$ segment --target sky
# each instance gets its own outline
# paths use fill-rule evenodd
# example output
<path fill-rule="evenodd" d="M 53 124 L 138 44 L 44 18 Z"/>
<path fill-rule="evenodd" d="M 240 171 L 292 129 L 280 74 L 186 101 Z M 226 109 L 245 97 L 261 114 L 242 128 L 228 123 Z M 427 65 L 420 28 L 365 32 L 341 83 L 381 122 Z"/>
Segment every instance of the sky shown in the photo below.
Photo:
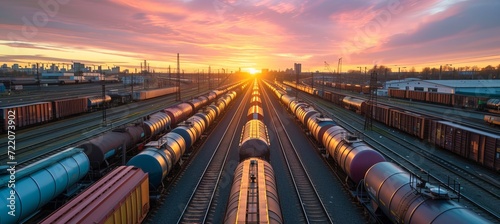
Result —
<path fill-rule="evenodd" d="M 0 63 L 28 65 L 28 63 L 64 63 L 81 62 L 87 65 L 118 66 L 134 71 L 144 60 L 148 60 L 149 66 L 156 71 L 166 71 L 169 66 L 176 68 L 176 54 L 180 54 L 180 66 L 185 72 L 206 71 L 210 65 L 212 71 L 223 68 L 231 71 L 267 68 L 273 70 L 292 68 L 294 63 L 302 63 L 302 72 L 327 71 L 325 62 L 329 63 L 331 71 L 337 70 L 337 61 L 342 58 L 342 71 L 377 65 L 385 65 L 393 68 L 402 67 L 410 68 L 435 67 L 451 63 L 453 67 L 500 65 L 500 1 L 496 0 L 292 0 L 285 1 L 275 0 L 0 0 Z"/>

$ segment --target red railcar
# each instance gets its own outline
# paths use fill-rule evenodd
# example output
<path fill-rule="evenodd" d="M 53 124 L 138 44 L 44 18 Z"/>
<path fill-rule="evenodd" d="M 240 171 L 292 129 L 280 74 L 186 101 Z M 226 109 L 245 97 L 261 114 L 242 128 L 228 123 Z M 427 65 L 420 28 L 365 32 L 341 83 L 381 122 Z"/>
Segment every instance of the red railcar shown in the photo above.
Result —
<path fill-rule="evenodd" d="M 406 96 L 409 99 L 420 101 L 426 101 L 427 93 L 429 92 L 417 91 L 407 91 Z"/>
<path fill-rule="evenodd" d="M 332 92 L 332 96 L 331 101 L 332 102 L 337 105 L 341 105 L 343 104 L 343 100 L 346 96 L 342 94 Z"/>
<path fill-rule="evenodd" d="M 429 92 L 427 92 L 427 97 L 426 101 L 428 102 L 445 105 L 450 106 L 452 105 L 452 98 L 453 94 L 447 93 Z"/>
<path fill-rule="evenodd" d="M 19 105 L 3 107 L 0 108 L 1 119 L 2 125 L 2 130 L 6 131 L 9 126 L 14 126 L 18 128 L 44 123 L 53 120 L 52 103 L 50 102 L 42 102 L 38 103 L 34 103 Z M 9 120 L 13 120 L 15 123 L 8 124 Z M 12 118 L 14 119 L 9 119 L 9 117 Z M 10 129 L 8 130 L 15 131 Z"/>
<path fill-rule="evenodd" d="M 332 100 L 332 92 L 326 91 L 325 90 L 323 98 L 326 100 L 331 102 Z"/>
<path fill-rule="evenodd" d="M 44 219 L 41 223 L 142 223 L 148 212 L 150 207 L 148 174 L 137 168 L 129 166 L 122 166 L 117 168 L 101 179 L 76 197 Z"/>
<path fill-rule="evenodd" d="M 426 117 L 422 115 L 414 113 L 400 109 L 392 108 L 390 111 L 390 117 L 389 121 L 390 125 L 388 126 L 394 127 L 411 135 L 419 137 L 421 139 L 425 139 L 427 131 L 427 126 Z"/>
<path fill-rule="evenodd" d="M 389 97 L 405 99 L 406 97 L 406 90 L 392 89 L 388 89 L 388 95 Z"/>
<path fill-rule="evenodd" d="M 499 171 L 500 169 L 500 135 L 485 132 L 464 126 L 445 121 L 433 120 L 429 122 L 431 126 L 431 130 L 429 133 L 428 140 L 432 143 L 452 152 L 476 162 L 486 167 Z"/>
<path fill-rule="evenodd" d="M 372 110 L 373 116 L 374 119 L 384 124 L 389 125 L 390 119 L 390 111 L 391 107 L 379 104 L 375 105 L 374 105 Z M 367 104 L 364 111 L 363 110 L 363 114 L 366 114 L 368 110 L 369 106 L 369 104 Z"/>
<path fill-rule="evenodd" d="M 69 99 L 65 99 L 55 100 L 53 101 L 54 115 L 56 119 L 62 118 L 73 115 L 82 113 L 87 112 L 88 107 L 87 105 L 88 99 L 86 98 L 73 98 Z"/>

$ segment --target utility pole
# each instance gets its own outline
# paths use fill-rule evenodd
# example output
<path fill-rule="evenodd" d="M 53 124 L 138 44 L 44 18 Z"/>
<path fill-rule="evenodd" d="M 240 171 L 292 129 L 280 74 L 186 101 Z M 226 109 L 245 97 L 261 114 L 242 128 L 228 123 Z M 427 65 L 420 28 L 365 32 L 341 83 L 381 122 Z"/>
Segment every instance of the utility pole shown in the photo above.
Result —
<path fill-rule="evenodd" d="M 180 66 L 179 57 L 179 53 L 177 53 L 177 78 L 176 87 L 177 85 L 176 101 L 181 101 L 180 83 Z"/>
<path fill-rule="evenodd" d="M 377 88 L 377 73 L 378 72 L 374 71 L 371 73 L 370 80 L 369 95 L 370 97 L 368 102 L 366 106 L 367 106 L 367 112 L 365 113 L 365 117 L 364 130 L 372 129 L 373 117 L 375 117 L 374 113 L 373 106 L 377 104 L 377 96 L 376 92 Z"/>
<path fill-rule="evenodd" d="M 40 89 L 41 82 L 40 79 L 39 67 L 39 63 L 36 63 L 37 76 L 38 84 L 38 88 Z"/>
<path fill-rule="evenodd" d="M 105 101 L 106 97 L 105 90 L 105 85 L 103 81 L 102 88 L 102 107 L 103 105 L 102 114 L 102 125 L 103 127 L 107 126 L 107 119 L 106 110 Z"/>
<path fill-rule="evenodd" d="M 210 75 L 211 71 L 211 67 L 209 65 L 207 78 L 208 80 L 208 87 L 210 91 L 211 88 Z"/>
<path fill-rule="evenodd" d="M 339 78 L 338 82 L 340 86 L 341 80 L 341 76 L 342 62 L 342 58 L 343 57 L 339 58 L 338 62 L 338 66 L 337 70 L 338 74 L 338 80 Z"/>

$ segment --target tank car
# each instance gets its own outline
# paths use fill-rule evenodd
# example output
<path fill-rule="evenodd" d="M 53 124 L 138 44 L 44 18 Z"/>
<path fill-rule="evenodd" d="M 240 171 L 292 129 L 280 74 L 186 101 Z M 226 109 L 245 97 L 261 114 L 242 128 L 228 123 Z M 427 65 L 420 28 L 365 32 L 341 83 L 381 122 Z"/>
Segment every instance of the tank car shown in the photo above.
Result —
<path fill-rule="evenodd" d="M 172 126 L 177 124 L 189 117 L 193 112 L 194 110 L 192 105 L 188 103 L 184 102 L 186 103 L 181 103 L 175 106 L 170 107 L 163 110 L 163 112 L 167 114 L 170 117 Z"/>
<path fill-rule="evenodd" d="M 86 175 L 89 170 L 89 161 L 86 155 L 78 148 L 70 148 L 51 157 L 39 161 L 16 171 L 16 177 L 15 186 L 9 187 L 4 177 L 9 178 L 8 174 L 2 177 L 0 192 L 0 201 L 4 201 L 0 207 L 0 223 L 19 223 L 24 219 L 32 215 L 43 206 L 56 197 L 71 187 Z M 15 188 L 15 194 L 11 194 L 13 187 Z M 13 209 L 8 205 L 14 205 Z"/>
<path fill-rule="evenodd" d="M 236 96 L 236 92 L 225 94 L 231 96 L 223 97 L 224 101 L 219 100 L 216 104 L 208 106 L 202 113 L 198 113 L 190 118 L 186 122 L 162 137 L 157 141 L 150 142 L 146 145 L 146 149 L 137 155 L 130 159 L 127 165 L 138 167 L 149 174 L 149 180 L 151 188 L 155 189 L 160 186 L 163 179 L 172 169 L 177 163 L 185 152 L 200 136 L 205 129 L 214 119 L 213 115 L 219 116 L 224 110 L 226 104 L 230 103 L 232 98 Z"/>
<path fill-rule="evenodd" d="M 128 161 L 127 165 L 141 168 L 144 171 L 148 173 L 150 185 L 154 188 L 160 186 L 162 180 L 172 169 L 186 150 L 186 141 L 182 136 L 176 133 L 171 132 L 161 137 L 158 141 L 149 142 L 143 151 Z"/>
<path fill-rule="evenodd" d="M 345 108 L 356 112 L 359 113 L 366 110 L 363 108 L 366 107 L 366 102 L 365 100 L 347 96 L 342 99 Z"/>
<path fill-rule="evenodd" d="M 412 178 L 409 173 L 403 170 L 395 164 L 388 162 L 382 162 L 374 165 L 365 173 L 364 184 L 369 196 L 373 201 L 393 223 L 440 223 L 445 224 L 452 223 L 457 224 L 461 223 L 465 224 L 474 223 L 490 223 L 477 215 L 470 210 L 449 199 L 447 191 L 442 188 L 430 185 Z"/>
<path fill-rule="evenodd" d="M 263 109 L 261 106 L 257 105 L 252 105 L 254 106 L 250 106 L 250 107 L 247 114 L 247 121 L 257 119 L 255 120 L 259 120 L 263 121 L 264 120 L 264 116 Z"/>
<path fill-rule="evenodd" d="M 244 160 L 251 157 L 257 157 L 269 160 L 270 150 L 270 142 L 268 134 L 266 125 L 260 120 L 249 120 L 243 128 L 239 144 L 239 157 L 240 161 Z"/>
<path fill-rule="evenodd" d="M 321 114 L 317 111 L 311 106 L 307 104 L 301 104 L 301 105 L 297 107 L 295 114 L 296 116 L 303 125 L 307 126 L 308 124 L 308 120 L 312 117 L 320 116 L 318 115 Z"/>
<path fill-rule="evenodd" d="M 47 217 L 41 222 L 42 224 L 57 223 L 142 223 L 148 212 L 150 207 L 148 180 L 148 175 L 140 169 L 132 167 L 120 166 L 99 180 L 86 190 Z"/>
<path fill-rule="evenodd" d="M 165 131 L 171 127 L 171 119 L 169 115 L 163 112 L 158 112 L 148 116 L 146 120 L 143 122 L 144 126 L 145 136 L 148 138 L 154 136 L 156 136 L 161 133 Z"/>
<path fill-rule="evenodd" d="M 131 148 L 137 143 L 144 137 L 144 131 L 142 126 L 131 126 L 123 128 L 115 129 L 100 136 L 95 137 L 77 147 L 83 148 L 86 155 L 88 155 L 92 168 L 98 168 L 101 163 L 115 155 L 120 153 L 124 145 L 126 149 Z"/>
<path fill-rule="evenodd" d="M 358 139 L 349 135 L 347 131 L 341 127 L 335 125 L 331 119 L 321 119 L 321 114 L 313 109 L 308 104 L 293 100 L 289 104 L 290 109 L 297 117 L 311 132 L 318 142 L 322 143 L 326 150 L 328 156 L 332 156 L 336 163 L 340 165 L 342 169 L 354 183 L 358 183 L 363 178 L 366 171 L 369 168 L 374 164 L 385 160 L 385 158 L 379 153 Z M 282 97 L 282 102 L 287 103 L 289 99 L 287 94 Z"/>
<path fill-rule="evenodd" d="M 499 116 L 485 115 L 484 116 L 484 121 L 490 124 L 495 125 L 500 125 L 500 118 Z"/>
<path fill-rule="evenodd" d="M 105 95 L 104 99 L 101 95 L 97 96 L 93 96 L 87 97 L 88 103 L 88 108 L 94 108 L 101 107 L 104 103 L 108 103 L 111 102 L 111 98 L 109 95 Z"/>
<path fill-rule="evenodd" d="M 261 97 L 256 96 L 252 96 L 254 97 L 251 97 L 250 104 L 250 106 L 257 105 L 262 106 L 262 102 L 260 98 Z"/>
<path fill-rule="evenodd" d="M 325 131 L 321 140 L 326 149 L 328 156 L 332 156 L 336 162 L 354 183 L 359 183 L 359 181 L 363 179 L 365 172 L 374 164 L 385 161 L 385 158 L 378 152 L 373 149 L 357 138 L 349 134 L 346 130 L 339 126 L 332 126 Z"/>
<path fill-rule="evenodd" d="M 206 122 L 207 119 L 202 118 L 200 115 L 196 115 L 198 116 L 193 116 L 178 125 L 179 126 L 170 132 L 177 133 L 180 135 L 185 139 L 187 148 L 191 147 L 194 143 L 201 135 L 208 125 Z"/>
<path fill-rule="evenodd" d="M 499 113 L 500 111 L 500 99 L 489 99 L 486 103 L 486 107 L 487 107 L 489 111 L 496 113 Z"/>
<path fill-rule="evenodd" d="M 227 206 L 224 223 L 271 223 L 275 224 L 283 222 L 279 201 L 276 183 L 272 166 L 267 162 L 258 158 L 249 158 L 240 163 L 236 169 Z"/>

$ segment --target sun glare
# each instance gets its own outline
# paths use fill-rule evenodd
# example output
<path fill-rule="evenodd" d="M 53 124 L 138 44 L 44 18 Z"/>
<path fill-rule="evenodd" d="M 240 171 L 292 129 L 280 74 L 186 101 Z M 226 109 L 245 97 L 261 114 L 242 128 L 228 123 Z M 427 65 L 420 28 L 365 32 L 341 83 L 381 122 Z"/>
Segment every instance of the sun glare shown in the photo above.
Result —
<path fill-rule="evenodd" d="M 260 71 L 254 68 L 248 68 L 247 70 L 251 75 L 255 75 L 260 72 Z"/>

